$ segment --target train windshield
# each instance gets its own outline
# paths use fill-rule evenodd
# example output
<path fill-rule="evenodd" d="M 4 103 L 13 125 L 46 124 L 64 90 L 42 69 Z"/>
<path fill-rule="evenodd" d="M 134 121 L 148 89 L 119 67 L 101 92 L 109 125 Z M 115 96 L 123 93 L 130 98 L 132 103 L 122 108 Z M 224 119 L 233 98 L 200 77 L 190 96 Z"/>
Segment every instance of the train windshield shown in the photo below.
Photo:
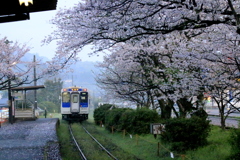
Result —
<path fill-rule="evenodd" d="M 70 93 L 68 92 L 63 92 L 62 95 L 62 102 L 70 102 Z"/>
<path fill-rule="evenodd" d="M 88 101 L 88 92 L 81 92 L 80 95 L 80 99 L 81 103 L 87 103 Z"/>
<path fill-rule="evenodd" d="M 75 103 L 78 103 L 78 95 L 73 95 L 73 101 L 71 102 Z"/>

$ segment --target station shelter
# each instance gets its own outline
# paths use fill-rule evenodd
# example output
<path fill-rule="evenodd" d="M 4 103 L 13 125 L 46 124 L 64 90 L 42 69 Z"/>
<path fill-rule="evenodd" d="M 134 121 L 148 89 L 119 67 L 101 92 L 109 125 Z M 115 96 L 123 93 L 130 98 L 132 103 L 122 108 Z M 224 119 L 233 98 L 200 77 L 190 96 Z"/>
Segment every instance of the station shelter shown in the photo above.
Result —
<path fill-rule="evenodd" d="M 39 86 L 27 86 L 21 87 L 11 88 L 11 103 L 10 103 L 12 107 L 9 108 L 9 121 L 13 121 L 13 120 L 21 118 L 22 119 L 36 119 L 38 115 L 36 111 L 37 107 L 36 93 L 36 91 L 34 96 L 35 98 L 34 102 L 32 102 L 32 106 L 31 107 L 27 106 L 27 91 L 32 90 L 36 90 L 45 88 L 44 84 Z"/>

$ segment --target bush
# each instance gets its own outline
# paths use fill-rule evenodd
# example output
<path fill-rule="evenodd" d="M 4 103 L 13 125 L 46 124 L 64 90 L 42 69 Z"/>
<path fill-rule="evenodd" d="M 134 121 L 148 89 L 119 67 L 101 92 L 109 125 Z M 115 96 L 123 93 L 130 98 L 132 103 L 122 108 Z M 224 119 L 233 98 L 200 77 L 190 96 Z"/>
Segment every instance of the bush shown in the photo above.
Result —
<path fill-rule="evenodd" d="M 146 108 L 135 110 L 124 108 L 119 108 L 110 110 L 106 113 L 105 125 L 106 123 L 106 130 L 107 128 L 110 132 L 112 129 L 112 125 L 116 131 L 121 131 L 125 129 L 125 130 L 130 133 L 141 134 L 148 134 L 150 130 L 150 123 L 154 123 L 158 122 L 159 118 L 157 112 Z"/>
<path fill-rule="evenodd" d="M 238 160 L 240 156 L 240 130 L 239 128 L 237 129 L 233 129 L 231 132 L 230 142 L 231 146 L 231 154 L 229 158 L 229 160 Z"/>
<path fill-rule="evenodd" d="M 105 113 L 114 105 L 110 104 L 105 104 L 103 105 L 102 105 L 96 109 L 94 111 L 94 116 L 93 114 L 94 120 L 96 125 L 100 125 L 100 123 L 106 124 L 105 123 Z"/>
<path fill-rule="evenodd" d="M 209 134 L 210 130 L 210 121 L 206 120 L 202 118 L 194 117 L 187 119 L 180 118 L 176 118 L 168 120 L 165 123 L 165 133 L 161 135 L 161 140 L 166 143 L 170 143 L 171 145 L 171 149 L 175 151 L 184 152 L 187 150 L 192 150 L 205 145 L 207 144 L 207 138 Z"/>
<path fill-rule="evenodd" d="M 133 128 L 133 132 L 137 134 L 148 134 L 150 131 L 150 123 L 155 123 L 159 121 L 159 116 L 157 112 L 156 111 L 145 108 L 140 108 L 142 109 L 137 109 L 135 115 L 133 122 L 131 127 Z"/>
<path fill-rule="evenodd" d="M 125 130 L 131 133 L 135 132 L 134 131 L 133 124 L 135 117 L 136 111 L 132 109 L 126 109 L 128 110 L 124 110 L 126 111 L 122 113 L 122 115 L 119 120 L 119 125 L 118 129 L 121 130 Z"/>
<path fill-rule="evenodd" d="M 112 129 L 113 126 L 115 130 L 120 131 L 122 130 L 120 122 L 120 119 L 125 111 L 128 109 L 124 108 L 116 108 L 111 110 L 110 110 L 106 112 L 105 117 L 105 124 L 106 130 L 107 128 L 110 132 Z"/>

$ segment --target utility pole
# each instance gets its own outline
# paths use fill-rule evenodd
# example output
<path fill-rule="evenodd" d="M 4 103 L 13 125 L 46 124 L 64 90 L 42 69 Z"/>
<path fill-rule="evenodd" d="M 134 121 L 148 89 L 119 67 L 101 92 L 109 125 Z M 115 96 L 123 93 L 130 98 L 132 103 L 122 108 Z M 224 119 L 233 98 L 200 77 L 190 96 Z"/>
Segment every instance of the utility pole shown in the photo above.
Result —
<path fill-rule="evenodd" d="M 36 56 L 34 55 L 33 61 L 35 65 L 34 65 L 34 86 L 37 86 L 36 72 L 36 64 L 35 64 L 36 62 Z M 34 93 L 34 117 L 35 115 L 35 111 L 37 108 L 37 92 L 35 88 Z"/>
<path fill-rule="evenodd" d="M 11 88 L 11 79 L 12 78 L 8 77 L 8 98 L 9 112 L 9 123 L 13 124 L 13 116 L 12 103 Z"/>
<path fill-rule="evenodd" d="M 73 85 L 73 73 L 72 75 L 72 87 Z"/>
<path fill-rule="evenodd" d="M 9 111 L 8 115 L 9 113 L 9 123 L 13 124 L 13 113 L 12 102 L 11 87 L 11 78 L 12 77 L 8 76 L 8 99 Z M 4 43 L 7 45 L 10 43 L 12 43 L 12 41 L 7 40 L 6 39 Z"/>

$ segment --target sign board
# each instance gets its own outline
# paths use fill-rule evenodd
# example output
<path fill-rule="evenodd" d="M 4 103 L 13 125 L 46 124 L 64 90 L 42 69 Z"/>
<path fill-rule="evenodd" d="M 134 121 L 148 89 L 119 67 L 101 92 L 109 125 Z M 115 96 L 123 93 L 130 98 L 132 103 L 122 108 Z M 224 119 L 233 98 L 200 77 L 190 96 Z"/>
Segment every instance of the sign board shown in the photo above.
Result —
<path fill-rule="evenodd" d="M 8 116 L 9 113 L 8 108 L 4 108 L 0 109 L 0 117 L 1 119 L 5 119 L 8 118 L 9 114 Z"/>
<path fill-rule="evenodd" d="M 13 93 L 13 98 L 14 96 L 15 100 L 24 100 L 24 94 L 22 93 Z"/>
<path fill-rule="evenodd" d="M 154 135 L 158 134 L 162 134 L 165 130 L 165 124 L 155 123 L 154 124 L 150 124 L 150 130 L 151 134 L 155 134 Z"/>

